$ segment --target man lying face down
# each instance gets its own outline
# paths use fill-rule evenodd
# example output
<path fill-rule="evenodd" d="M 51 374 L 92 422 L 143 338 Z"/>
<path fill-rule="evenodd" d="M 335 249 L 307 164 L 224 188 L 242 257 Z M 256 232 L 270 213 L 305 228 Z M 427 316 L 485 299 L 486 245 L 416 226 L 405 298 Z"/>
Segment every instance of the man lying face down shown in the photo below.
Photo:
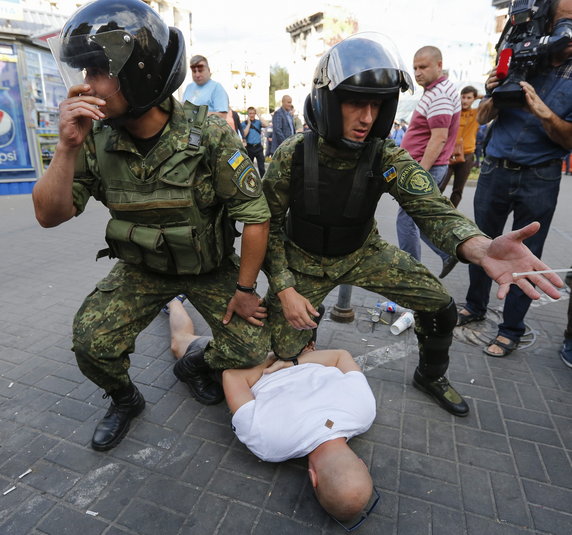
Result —
<path fill-rule="evenodd" d="M 363 522 L 378 500 L 377 490 L 372 505 L 368 508 L 374 489 L 367 465 L 348 447 L 347 440 L 368 430 L 376 416 L 375 399 L 364 375 L 346 350 L 324 350 L 316 351 L 309 349 L 295 360 L 283 361 L 272 358 L 255 367 L 247 369 L 228 369 L 223 372 L 223 387 L 228 406 L 233 414 L 232 427 L 238 438 L 260 459 L 271 462 L 280 462 L 291 458 L 308 457 L 308 473 L 318 501 L 333 518 L 347 528 Z M 187 351 L 192 342 L 199 340 L 208 342 L 208 338 L 195 336 L 192 321 L 180 300 L 175 299 L 169 303 L 171 335 L 171 350 L 177 359 L 193 357 Z"/>

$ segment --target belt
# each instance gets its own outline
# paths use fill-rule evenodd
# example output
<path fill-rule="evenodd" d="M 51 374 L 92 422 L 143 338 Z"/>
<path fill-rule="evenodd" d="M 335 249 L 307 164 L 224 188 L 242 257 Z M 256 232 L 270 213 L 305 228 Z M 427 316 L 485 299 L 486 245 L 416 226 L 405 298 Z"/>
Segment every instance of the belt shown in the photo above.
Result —
<path fill-rule="evenodd" d="M 511 170 L 522 170 L 534 168 L 539 168 L 548 167 L 554 165 L 560 166 L 562 163 L 562 159 L 553 159 L 549 160 L 536 164 L 532 165 L 528 165 L 520 164 L 504 158 L 497 158 L 488 156 L 488 158 L 495 166 L 500 167 Z"/>
<path fill-rule="evenodd" d="M 247 143 L 247 147 L 255 147 L 262 146 L 262 143 L 253 144 Z"/>

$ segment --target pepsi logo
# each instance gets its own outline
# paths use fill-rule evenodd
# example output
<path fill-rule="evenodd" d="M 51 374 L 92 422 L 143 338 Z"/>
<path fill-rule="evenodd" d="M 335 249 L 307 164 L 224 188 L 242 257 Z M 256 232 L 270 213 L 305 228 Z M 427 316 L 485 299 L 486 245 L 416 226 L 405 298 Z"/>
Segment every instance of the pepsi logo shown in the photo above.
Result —
<path fill-rule="evenodd" d="M 13 120 L 9 113 L 4 110 L 0 110 L 0 147 L 4 147 L 8 145 L 13 141 L 15 134 L 15 125 Z"/>

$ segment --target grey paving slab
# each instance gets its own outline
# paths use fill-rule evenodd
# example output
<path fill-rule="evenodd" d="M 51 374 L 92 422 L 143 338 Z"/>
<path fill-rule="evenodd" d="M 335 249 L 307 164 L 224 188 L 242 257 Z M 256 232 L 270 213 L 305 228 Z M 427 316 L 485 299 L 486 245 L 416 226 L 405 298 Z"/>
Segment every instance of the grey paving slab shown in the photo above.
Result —
<path fill-rule="evenodd" d="M 96 453 L 89 446 L 93 427 L 108 406 L 100 390 L 79 373 L 71 347 L 71 322 L 84 297 L 113 265 L 109 260 L 94 261 L 96 252 L 105 245 L 103 236 L 108 214 L 94 202 L 81 217 L 54 229 L 41 229 L 33 219 L 30 196 L 0 197 L 1 290 L 0 301 L 0 533 L 9 535 L 52 534 L 152 535 L 223 534 L 334 534 L 343 532 L 324 514 L 312 495 L 303 459 L 275 465 L 258 460 L 232 435 L 226 405 L 204 407 L 194 401 L 172 373 L 167 317 L 160 314 L 138 338 L 130 371 L 147 399 L 146 409 L 121 444 L 109 453 Z M 416 340 L 411 330 L 394 337 L 382 323 L 372 328 L 368 312 L 379 296 L 354 288 L 351 299 L 357 318 L 350 324 L 337 324 L 328 317 L 337 299 L 337 290 L 325 298 L 326 314 L 319 331 L 318 346 L 347 348 L 364 368 L 376 398 L 378 413 L 372 429 L 349 443 L 370 467 L 373 479 L 382 496 L 381 505 L 358 533 L 404 535 L 515 535 L 534 534 L 569 535 L 572 524 L 572 373 L 558 358 L 569 295 L 564 289 L 559 302 L 544 298 L 533 304 L 526 319 L 529 332 L 525 344 L 507 359 L 488 358 L 480 348 L 494 334 L 502 304 L 493 294 L 486 321 L 455 330 L 449 376 L 470 403 L 471 414 L 458 420 L 440 409 L 410 385 L 416 362 Z M 572 178 L 564 177 L 559 205 L 546 242 L 544 260 L 554 268 L 570 266 L 572 253 L 572 224 L 567 207 L 572 201 Z M 395 202 L 384 198 L 377 214 L 384 237 L 395 243 Z M 443 281 L 457 302 L 463 303 L 468 280 L 466 266 L 460 265 Z M 423 245 L 423 261 L 436 273 L 440 268 L 440 260 Z M 208 334 L 208 327 L 192 307 L 186 304 L 200 334 Z M 459 209 L 471 215 L 473 190 L 469 187 Z M 262 276 L 258 287 L 267 289 Z"/>

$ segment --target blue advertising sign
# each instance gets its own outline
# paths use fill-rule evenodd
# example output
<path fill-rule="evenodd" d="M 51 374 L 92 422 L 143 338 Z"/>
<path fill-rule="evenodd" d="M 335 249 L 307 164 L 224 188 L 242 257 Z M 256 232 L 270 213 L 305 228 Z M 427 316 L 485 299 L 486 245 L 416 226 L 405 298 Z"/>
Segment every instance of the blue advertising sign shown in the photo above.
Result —
<path fill-rule="evenodd" d="M 0 179 L 11 179 L 5 172 L 33 170 L 27 137 L 23 105 L 21 100 L 16 56 L 9 54 L 0 54 Z"/>

